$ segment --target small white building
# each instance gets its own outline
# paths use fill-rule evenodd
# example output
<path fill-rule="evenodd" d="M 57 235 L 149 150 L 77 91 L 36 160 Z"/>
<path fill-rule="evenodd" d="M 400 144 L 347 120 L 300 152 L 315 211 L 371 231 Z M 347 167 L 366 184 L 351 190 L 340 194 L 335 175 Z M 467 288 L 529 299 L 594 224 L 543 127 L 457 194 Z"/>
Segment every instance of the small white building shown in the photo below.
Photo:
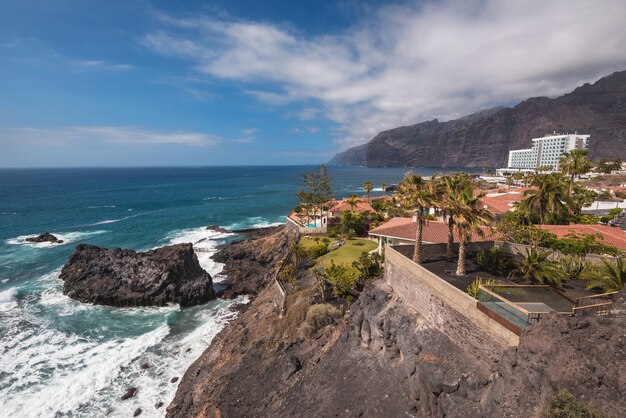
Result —
<path fill-rule="evenodd" d="M 535 170 L 541 167 L 551 167 L 551 171 L 558 171 L 559 160 L 563 154 L 575 149 L 581 149 L 586 150 L 588 147 L 588 142 L 590 135 L 580 135 L 576 134 L 558 134 L 547 135 L 541 138 L 532 138 L 532 148 L 526 149 L 509 151 L 509 156 L 507 168 L 497 170 L 499 173 L 506 172 Z"/>

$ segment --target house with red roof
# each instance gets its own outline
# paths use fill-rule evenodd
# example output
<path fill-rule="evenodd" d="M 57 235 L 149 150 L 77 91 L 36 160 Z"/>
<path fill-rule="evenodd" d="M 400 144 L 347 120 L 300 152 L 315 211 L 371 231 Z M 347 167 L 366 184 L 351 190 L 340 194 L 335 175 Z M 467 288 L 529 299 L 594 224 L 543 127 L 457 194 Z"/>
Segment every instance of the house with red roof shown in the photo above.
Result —
<path fill-rule="evenodd" d="M 571 233 L 582 235 L 583 234 L 600 234 L 604 242 L 620 249 L 626 251 L 626 232 L 619 228 L 598 224 L 572 224 L 568 225 L 535 225 L 539 228 L 556 235 L 558 239 L 560 239 Z"/>
<path fill-rule="evenodd" d="M 379 253 L 386 244 L 393 245 L 414 244 L 417 228 L 417 221 L 412 218 L 408 218 L 396 217 L 369 231 L 369 236 L 377 238 L 379 245 Z M 448 237 L 448 227 L 447 223 L 439 221 L 425 221 L 422 233 L 422 242 L 435 244 L 440 243 L 447 243 Z M 477 233 L 472 235 L 471 240 L 473 242 L 490 241 L 499 238 L 499 234 L 487 227 L 482 227 L 483 237 Z M 457 243 L 461 240 L 455 231 L 454 238 L 454 242 Z"/>
<path fill-rule="evenodd" d="M 364 200 L 359 200 L 354 206 L 350 205 L 345 199 L 335 203 L 329 210 L 328 214 L 329 218 L 340 218 L 343 212 L 348 211 L 353 211 L 362 213 L 369 212 L 374 213 L 376 212 L 370 204 Z"/>

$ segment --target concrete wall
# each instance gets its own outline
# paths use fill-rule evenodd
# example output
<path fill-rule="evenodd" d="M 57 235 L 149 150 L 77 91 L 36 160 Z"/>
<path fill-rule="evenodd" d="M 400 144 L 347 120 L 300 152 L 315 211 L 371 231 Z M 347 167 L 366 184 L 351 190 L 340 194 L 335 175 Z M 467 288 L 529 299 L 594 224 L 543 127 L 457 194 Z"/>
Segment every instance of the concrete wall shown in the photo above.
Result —
<path fill-rule="evenodd" d="M 385 250 L 385 268 L 384 279 L 408 306 L 413 308 L 426 318 L 429 324 L 445 333 L 452 340 L 458 344 L 472 349 L 479 356 L 484 355 L 488 360 L 497 361 L 506 347 L 519 345 L 519 337 L 478 310 L 476 306 L 477 301 L 471 297 L 424 268 L 416 264 L 392 247 L 387 246 Z"/>

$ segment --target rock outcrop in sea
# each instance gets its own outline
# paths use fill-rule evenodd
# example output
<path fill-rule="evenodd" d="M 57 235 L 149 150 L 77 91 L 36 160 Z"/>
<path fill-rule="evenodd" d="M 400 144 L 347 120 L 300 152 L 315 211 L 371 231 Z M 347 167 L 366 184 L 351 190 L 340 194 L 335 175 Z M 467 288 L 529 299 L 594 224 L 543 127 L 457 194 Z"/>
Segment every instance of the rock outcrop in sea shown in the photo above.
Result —
<path fill-rule="evenodd" d="M 84 302 L 115 306 L 161 306 L 171 303 L 177 303 L 184 307 L 205 303 L 215 297 L 211 276 L 201 268 L 191 243 L 167 246 L 142 253 L 127 249 L 107 249 L 85 244 L 78 245 L 61 272 L 60 277 L 64 282 L 63 292 L 71 298 Z"/>
<path fill-rule="evenodd" d="M 57 237 L 50 233 L 46 231 L 35 237 L 28 237 L 24 240 L 28 242 L 38 243 L 49 242 L 59 244 L 63 243 L 64 241 L 57 238 Z"/>

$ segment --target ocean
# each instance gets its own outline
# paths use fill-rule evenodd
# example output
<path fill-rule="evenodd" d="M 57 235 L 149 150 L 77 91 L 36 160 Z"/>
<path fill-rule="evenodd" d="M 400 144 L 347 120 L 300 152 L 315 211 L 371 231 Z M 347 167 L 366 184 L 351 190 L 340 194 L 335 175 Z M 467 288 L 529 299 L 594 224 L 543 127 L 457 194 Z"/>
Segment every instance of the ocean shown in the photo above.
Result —
<path fill-rule="evenodd" d="M 183 309 L 175 305 L 156 308 L 116 308 L 79 303 L 63 295 L 60 271 L 77 243 L 146 250 L 173 243 L 191 242 L 203 251 L 197 253 L 201 264 L 217 282 L 224 279 L 221 275 L 222 265 L 209 259 L 219 246 L 237 238 L 235 234 L 206 230 L 207 225 L 217 225 L 232 230 L 284 223 L 285 215 L 296 203 L 294 193 L 298 187 L 299 173 L 315 167 L 291 166 L 257 167 L 14 169 L 0 170 L 0 417 L 57 417 L 131 416 L 138 407 L 142 409 L 142 416 L 163 416 L 185 370 L 210 344 L 213 337 L 237 315 L 234 305 L 248 302 L 246 297 L 227 301 L 218 299 L 201 306 Z M 408 169 L 398 168 L 330 167 L 337 198 L 364 191 L 360 187 L 367 179 L 376 185 L 397 183 Z M 32 244 L 25 241 L 26 236 L 36 235 L 47 230 L 66 242 L 62 244 Z M 130 386 L 139 388 L 135 397 L 124 401 L 119 399 Z M 414 169 L 417 174 L 430 175 L 437 169 Z M 372 195 L 381 194 L 379 187 Z M 159 401 L 164 407 L 154 408 Z"/>

